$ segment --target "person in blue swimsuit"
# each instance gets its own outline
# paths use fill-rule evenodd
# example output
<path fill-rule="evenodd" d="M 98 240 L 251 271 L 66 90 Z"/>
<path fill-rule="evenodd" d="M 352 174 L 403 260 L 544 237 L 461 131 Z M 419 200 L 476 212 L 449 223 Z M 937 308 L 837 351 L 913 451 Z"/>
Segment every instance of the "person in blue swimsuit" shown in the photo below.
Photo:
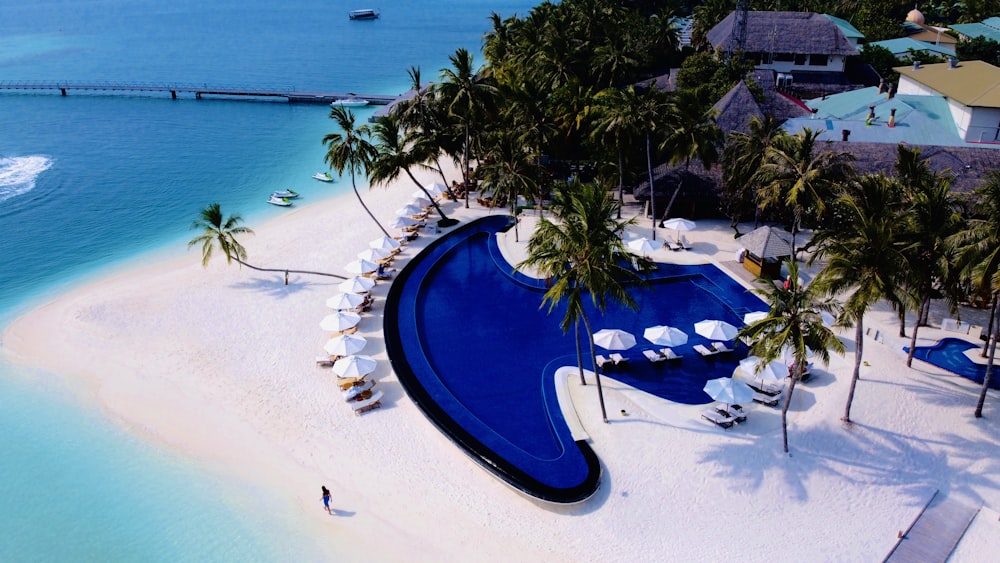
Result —
<path fill-rule="evenodd" d="M 330 507 L 331 494 L 329 490 L 325 486 L 321 486 L 322 490 L 322 500 L 324 504 L 325 508 L 328 513 L 332 515 L 332 511 Z"/>

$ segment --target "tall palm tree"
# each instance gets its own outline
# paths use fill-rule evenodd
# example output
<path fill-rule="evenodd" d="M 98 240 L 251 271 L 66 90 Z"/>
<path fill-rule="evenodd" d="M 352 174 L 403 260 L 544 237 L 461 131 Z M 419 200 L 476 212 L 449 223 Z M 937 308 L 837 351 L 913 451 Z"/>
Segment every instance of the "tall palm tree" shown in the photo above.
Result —
<path fill-rule="evenodd" d="M 471 149 L 471 135 L 477 112 L 496 91 L 493 82 L 480 70 L 475 69 L 473 56 L 467 49 L 461 48 L 449 57 L 452 67 L 441 69 L 440 74 L 442 81 L 437 84 L 437 90 L 447 106 L 449 113 L 458 118 L 462 125 L 464 134 L 463 169 L 466 182 L 471 182 L 469 160 Z M 469 208 L 468 190 L 466 190 L 465 207 Z"/>
<path fill-rule="evenodd" d="M 370 136 L 370 129 L 367 125 L 355 126 L 355 116 L 350 110 L 340 106 L 336 106 L 331 109 L 330 117 L 334 120 L 344 133 L 332 133 L 325 135 L 322 141 L 328 148 L 324 160 L 341 175 L 345 169 L 350 172 L 352 187 L 357 198 L 366 212 L 386 236 L 391 236 L 381 224 L 364 202 L 357 189 L 356 182 L 356 174 L 362 174 L 367 173 L 372 161 L 377 154 L 376 149 L 368 140 Z"/>
<path fill-rule="evenodd" d="M 401 125 L 409 135 L 420 138 L 422 143 L 428 144 L 435 149 L 431 158 L 437 171 L 451 198 L 455 199 L 440 162 L 440 154 L 444 150 L 445 138 L 441 131 L 443 126 L 438 119 L 433 107 L 434 100 L 429 87 L 425 86 L 421 80 L 420 66 L 412 66 L 406 71 L 414 94 L 410 99 L 401 102 L 397 111 Z"/>
<path fill-rule="evenodd" d="M 793 367 L 791 380 L 785 396 L 782 412 L 783 450 L 788 454 L 787 415 L 796 383 L 800 378 L 810 352 L 820 358 L 824 363 L 828 363 L 830 349 L 842 355 L 845 347 L 832 331 L 823 324 L 821 312 L 833 313 L 838 311 L 836 303 L 825 297 L 824 290 L 814 284 L 804 285 L 799 283 L 799 267 L 797 262 L 789 259 L 787 266 L 792 281 L 787 288 L 762 278 L 757 280 L 761 287 L 754 291 L 768 303 L 769 311 L 766 317 L 740 329 L 740 337 L 752 342 L 750 349 L 751 354 L 760 357 L 762 365 L 776 360 L 790 349 L 793 357 Z"/>
<path fill-rule="evenodd" d="M 902 206 L 901 189 L 897 181 L 882 174 L 873 174 L 862 177 L 836 200 L 842 223 L 841 228 L 819 232 L 817 239 L 818 249 L 810 258 L 810 262 L 824 258 L 829 260 L 812 284 L 836 295 L 850 293 L 844 304 L 844 312 L 840 319 L 841 324 L 855 327 L 855 358 L 853 374 L 843 417 L 844 423 L 850 423 L 850 412 L 863 358 L 864 338 L 864 316 L 874 303 L 883 300 L 900 307 L 907 296 L 900 289 L 900 279 L 905 267 L 905 259 L 902 252 L 906 243 L 899 213 Z"/>
<path fill-rule="evenodd" d="M 253 234 L 253 230 L 241 225 L 243 219 L 238 213 L 227 217 L 223 214 L 220 204 L 216 202 L 211 204 L 199 212 L 198 218 L 192 223 L 191 228 L 202 231 L 200 235 L 189 241 L 188 248 L 201 244 L 203 268 L 207 266 L 217 246 L 230 264 L 234 261 L 243 266 L 259 271 L 284 273 L 284 284 L 288 285 L 290 273 L 296 273 L 316 275 L 347 279 L 343 276 L 327 273 L 285 269 L 274 269 L 257 267 L 246 262 L 247 254 L 245 249 L 237 239 L 237 235 Z"/>
<path fill-rule="evenodd" d="M 724 135 L 716 122 L 717 111 L 707 97 L 708 89 L 704 88 L 679 91 L 670 105 L 667 119 L 672 127 L 660 147 L 667 155 L 669 164 L 677 165 L 683 162 L 685 166 L 685 176 L 689 169 L 691 159 L 698 158 L 706 170 L 710 169 L 718 160 Z M 662 216 L 666 218 L 675 199 L 683 185 L 683 176 L 676 188 Z"/>
<path fill-rule="evenodd" d="M 853 174 L 852 155 L 826 150 L 817 152 L 816 147 L 819 132 L 807 128 L 798 134 L 778 137 L 767 149 L 756 180 L 759 186 L 757 194 L 758 201 L 761 207 L 783 206 L 789 208 L 793 214 L 792 231 L 792 255 L 794 259 L 796 250 L 796 234 L 801 230 L 802 222 L 807 214 L 819 218 L 825 214 L 827 207 L 825 201 L 830 198 L 838 184 L 850 178 Z"/>
<path fill-rule="evenodd" d="M 528 246 L 528 257 L 518 267 L 530 267 L 553 281 L 543 297 L 542 305 L 549 303 L 549 312 L 565 300 L 568 308 L 560 326 L 566 332 L 582 323 L 588 335 L 590 347 L 590 360 L 596 379 L 603 420 L 607 421 L 591 323 L 585 308 L 585 294 L 589 293 L 591 304 L 601 312 L 605 311 L 609 301 L 615 301 L 633 309 L 637 307 L 627 288 L 645 284 L 639 273 L 651 267 L 649 260 L 629 253 L 618 234 L 635 220 L 622 221 L 615 218 L 617 202 L 607 198 L 605 188 L 596 184 L 565 184 L 556 191 L 553 204 L 556 221 L 541 218 Z M 582 353 L 579 338 L 575 338 L 581 383 L 585 384 Z M 633 263 L 635 269 L 621 264 Z"/>
<path fill-rule="evenodd" d="M 520 141 L 520 136 L 513 130 L 508 128 L 498 130 L 487 136 L 485 163 L 480 166 L 484 183 L 490 187 L 492 195 L 491 205 L 499 201 L 507 200 L 515 230 L 515 241 L 519 240 L 517 213 L 518 196 L 537 197 L 540 170 L 531 154 Z"/>
<path fill-rule="evenodd" d="M 655 241 L 658 218 L 656 213 L 655 190 L 652 161 L 653 157 L 653 135 L 668 134 L 665 119 L 670 109 L 670 99 L 669 95 L 655 87 L 653 82 L 649 82 L 639 94 L 634 87 L 627 88 L 621 102 L 632 108 L 636 116 L 636 122 L 638 129 L 644 137 L 645 143 L 652 221 L 652 237 Z"/>
<path fill-rule="evenodd" d="M 372 129 L 372 134 L 375 141 L 376 153 L 369 166 L 370 177 L 372 184 L 387 184 L 397 179 L 402 170 L 432 203 L 441 218 L 437 224 L 442 228 L 456 225 L 458 221 L 447 217 L 434 198 L 412 173 L 413 167 L 422 165 L 430 160 L 435 152 L 433 148 L 418 136 L 407 135 L 401 130 L 399 118 L 391 114 L 378 117 Z"/>
<path fill-rule="evenodd" d="M 632 86 L 626 89 L 610 88 L 599 92 L 595 97 L 593 112 L 594 122 L 591 135 L 595 140 L 604 140 L 613 144 L 617 151 L 618 167 L 618 183 L 619 219 L 623 200 L 625 177 L 625 156 L 627 147 L 643 134 L 644 124 L 635 109 L 639 104 L 639 97 Z"/>
<path fill-rule="evenodd" d="M 982 412 L 994 369 L 997 341 L 1000 336 L 1000 320 L 997 307 L 997 297 L 1000 293 L 1000 171 L 990 171 L 986 182 L 975 190 L 975 208 L 978 216 L 968 220 L 966 229 L 955 235 L 954 241 L 958 246 L 960 254 L 960 265 L 964 267 L 971 277 L 976 288 L 981 293 L 988 293 L 992 296 L 993 310 L 991 317 L 992 329 L 989 336 L 989 350 L 987 366 L 982 387 L 974 414 L 978 418 L 982 417 Z"/>
<path fill-rule="evenodd" d="M 724 204 L 728 209 L 731 220 L 731 226 L 735 228 L 747 204 L 752 202 L 757 187 L 755 183 L 756 174 L 762 162 L 767 149 L 777 137 L 785 134 L 779 121 L 770 116 L 759 117 L 754 115 L 748 122 L 748 133 L 732 132 L 728 135 L 727 143 L 722 156 L 723 171 Z"/>

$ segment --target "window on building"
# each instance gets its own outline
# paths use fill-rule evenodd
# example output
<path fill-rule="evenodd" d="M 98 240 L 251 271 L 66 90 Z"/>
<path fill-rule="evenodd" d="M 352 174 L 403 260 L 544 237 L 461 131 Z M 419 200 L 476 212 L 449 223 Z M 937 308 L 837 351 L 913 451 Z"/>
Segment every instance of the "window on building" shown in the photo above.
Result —
<path fill-rule="evenodd" d="M 809 60 L 809 64 L 812 66 L 827 66 L 828 62 L 829 56 L 824 54 L 811 54 Z"/>
<path fill-rule="evenodd" d="M 794 64 L 798 66 L 803 66 L 807 64 L 808 55 L 804 54 L 796 54 L 794 57 Z"/>
<path fill-rule="evenodd" d="M 774 53 L 774 62 L 792 62 L 794 59 L 794 55 L 790 53 Z"/>

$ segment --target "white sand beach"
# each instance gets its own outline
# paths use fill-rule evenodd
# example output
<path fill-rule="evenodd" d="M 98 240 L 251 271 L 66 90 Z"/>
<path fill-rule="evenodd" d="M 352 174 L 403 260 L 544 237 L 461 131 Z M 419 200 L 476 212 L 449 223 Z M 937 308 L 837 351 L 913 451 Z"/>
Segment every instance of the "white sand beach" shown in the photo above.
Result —
<path fill-rule="evenodd" d="M 501 560 L 588 561 L 881 561 L 934 495 L 982 508 L 952 557 L 954 561 L 991 561 L 1000 550 L 1000 396 L 991 391 L 982 420 L 972 417 L 979 386 L 918 361 L 907 370 L 894 314 L 884 307 L 865 318 L 881 339 L 868 339 L 849 429 L 840 422 L 853 362 L 853 330 L 841 333 L 849 354 L 816 369 L 812 381 L 796 387 L 789 427 L 790 456 L 782 453 L 779 410 L 753 405 L 747 423 L 725 431 L 699 419 L 700 408 L 674 405 L 605 378 L 609 425 L 601 422 L 595 387 L 569 383 L 572 405 L 604 467 L 601 488 L 593 498 L 574 506 L 549 505 L 517 493 L 463 454 L 414 407 L 390 371 L 381 337 L 385 282 L 375 288 L 376 305 L 358 326 L 379 366 L 373 375 L 384 396 L 382 408 L 357 417 L 344 401 L 330 371 L 314 366 L 328 335 L 318 325 L 340 280 L 293 274 L 287 287 L 280 276 L 227 265 L 218 257 L 204 270 L 197 249 L 178 258 L 138 266 L 67 293 L 16 320 L 3 332 L 3 353 L 17 363 L 67 375 L 80 384 L 81 400 L 94 401 L 130 432 L 223 474 L 294 500 L 273 516 L 303 528 L 322 546 L 314 559 L 382 561 Z M 344 273 L 343 266 L 381 234 L 350 194 L 343 199 L 294 208 L 243 239 L 253 265 Z M 695 248 L 689 253 L 658 250 L 655 260 L 714 260 L 733 268 L 739 244 L 725 221 L 698 221 L 698 230 L 686 234 Z M 376 217 L 388 223 L 416 188 L 408 181 L 362 193 Z M 443 204 L 446 212 L 465 222 L 489 211 L 473 203 L 470 210 L 455 202 Z M 395 265 L 399 267 L 437 235 L 423 234 L 403 250 Z M 321 483 L 332 489 L 335 516 L 326 515 L 318 498 Z M 918 344 L 925 345 L 955 333 L 923 327 Z M 508 239 L 501 245 L 514 256 L 524 248 Z M 531 222 L 525 219 L 520 233 L 523 241 Z M 935 311 L 931 324 L 939 327 L 942 314 Z M 58 355 L 51 352 L 54 339 L 62 342 Z"/>

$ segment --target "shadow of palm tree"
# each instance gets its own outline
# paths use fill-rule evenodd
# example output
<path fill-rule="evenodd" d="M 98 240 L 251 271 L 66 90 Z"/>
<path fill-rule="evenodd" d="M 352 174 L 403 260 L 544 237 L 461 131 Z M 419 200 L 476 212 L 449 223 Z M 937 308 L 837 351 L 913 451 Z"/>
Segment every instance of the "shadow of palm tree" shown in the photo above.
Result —
<path fill-rule="evenodd" d="M 266 294 L 273 297 L 282 298 L 286 298 L 294 294 L 314 286 L 319 285 L 311 281 L 305 281 L 302 276 L 290 276 L 288 285 L 284 285 L 284 279 L 282 274 L 277 274 L 272 277 L 255 276 L 247 280 L 241 281 L 230 285 L 231 288 L 242 290 L 254 291 Z"/>

